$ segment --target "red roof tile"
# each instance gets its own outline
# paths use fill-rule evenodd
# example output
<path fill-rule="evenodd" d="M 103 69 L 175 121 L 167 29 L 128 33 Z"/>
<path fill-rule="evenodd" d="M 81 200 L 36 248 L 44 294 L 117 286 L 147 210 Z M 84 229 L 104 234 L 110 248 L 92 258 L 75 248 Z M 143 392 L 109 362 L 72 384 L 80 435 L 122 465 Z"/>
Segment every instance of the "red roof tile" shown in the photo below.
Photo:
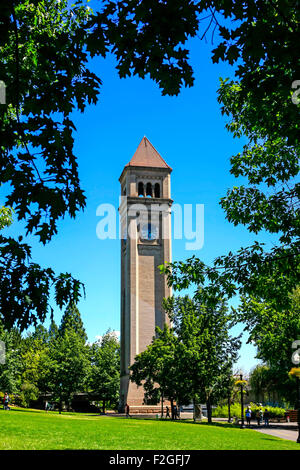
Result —
<path fill-rule="evenodd" d="M 135 153 L 130 161 L 125 167 L 132 166 L 152 167 L 159 168 L 166 168 L 172 170 L 157 151 L 145 136 L 141 141 Z"/>

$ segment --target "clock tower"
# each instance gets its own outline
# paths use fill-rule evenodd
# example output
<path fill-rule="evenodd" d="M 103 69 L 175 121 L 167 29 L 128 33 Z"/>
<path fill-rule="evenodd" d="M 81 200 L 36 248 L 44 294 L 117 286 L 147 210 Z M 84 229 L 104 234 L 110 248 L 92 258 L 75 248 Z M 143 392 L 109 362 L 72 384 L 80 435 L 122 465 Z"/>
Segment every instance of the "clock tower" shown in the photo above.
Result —
<path fill-rule="evenodd" d="M 170 175 L 172 170 L 145 136 L 140 143 L 130 162 L 126 165 L 120 177 L 121 191 L 121 201 L 119 210 L 122 239 L 121 244 L 121 367 L 120 410 L 127 403 L 137 411 L 142 407 L 145 411 L 144 394 L 143 387 L 139 388 L 129 380 L 129 372 L 128 368 L 134 361 L 135 356 L 144 350 L 150 344 L 155 333 L 156 325 L 163 329 L 164 324 L 169 322 L 168 318 L 162 307 L 163 298 L 171 296 L 171 289 L 167 285 L 165 276 L 160 273 L 158 266 L 167 262 L 171 262 L 171 214 Z"/>

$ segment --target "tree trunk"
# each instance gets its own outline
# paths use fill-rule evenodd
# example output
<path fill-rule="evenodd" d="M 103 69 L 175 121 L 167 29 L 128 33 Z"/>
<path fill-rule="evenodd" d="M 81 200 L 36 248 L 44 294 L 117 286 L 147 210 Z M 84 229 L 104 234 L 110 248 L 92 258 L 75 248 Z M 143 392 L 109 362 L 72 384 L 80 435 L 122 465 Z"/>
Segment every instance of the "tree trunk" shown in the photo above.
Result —
<path fill-rule="evenodd" d="M 208 423 L 211 424 L 212 422 L 211 409 L 211 405 L 210 398 L 208 398 L 207 401 L 207 411 Z"/>
<path fill-rule="evenodd" d="M 103 409 L 103 414 L 105 414 L 105 402 L 106 404 L 105 400 L 103 400 L 103 404 L 102 411 Z"/>
<path fill-rule="evenodd" d="M 195 408 L 195 397 L 193 397 L 193 421 L 195 422 L 196 421 Z"/>
<path fill-rule="evenodd" d="M 164 414 L 164 396 L 162 391 L 161 400 L 161 418 L 163 418 Z"/>
<path fill-rule="evenodd" d="M 173 398 L 170 400 L 171 404 L 171 419 L 174 420 L 174 411 Z"/>

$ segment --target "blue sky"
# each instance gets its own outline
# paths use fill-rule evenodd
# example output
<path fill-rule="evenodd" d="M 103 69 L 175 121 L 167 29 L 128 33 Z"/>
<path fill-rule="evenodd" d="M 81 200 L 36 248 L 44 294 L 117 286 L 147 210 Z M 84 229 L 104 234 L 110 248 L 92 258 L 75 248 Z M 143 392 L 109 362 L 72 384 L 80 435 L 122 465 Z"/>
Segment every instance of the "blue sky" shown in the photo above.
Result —
<path fill-rule="evenodd" d="M 169 165 L 173 168 L 171 188 L 173 201 L 180 204 L 205 204 L 205 239 L 203 249 L 195 252 L 185 250 L 185 241 L 173 240 L 173 260 L 182 260 L 194 254 L 209 263 L 217 256 L 250 244 L 256 238 L 269 241 L 271 237 L 264 235 L 257 237 L 250 235 L 244 227 L 235 227 L 227 222 L 219 203 L 220 198 L 225 195 L 227 190 L 239 182 L 229 173 L 230 157 L 241 150 L 244 141 L 234 139 L 225 129 L 225 119 L 221 114 L 216 94 L 219 84 L 219 77 L 233 76 L 233 68 L 223 64 L 213 65 L 210 58 L 211 45 L 197 39 L 189 43 L 191 50 L 191 60 L 195 73 L 195 84 L 193 88 L 183 89 L 179 97 L 163 97 L 157 85 L 148 79 L 143 80 L 136 78 L 120 79 L 115 69 L 115 60 L 111 55 L 106 59 L 96 59 L 91 62 L 91 67 L 103 80 L 98 106 L 89 106 L 84 114 L 74 113 L 73 118 L 77 128 L 75 139 L 75 152 L 78 158 L 81 183 L 87 197 L 87 205 L 85 211 L 77 216 L 76 221 L 66 218 L 59 223 L 59 233 L 45 248 L 31 236 L 28 241 L 33 245 L 33 258 L 43 266 L 51 266 L 58 272 L 70 272 L 86 285 L 86 299 L 80 302 L 79 306 L 90 342 L 101 335 L 109 328 L 119 331 L 120 303 L 120 240 L 99 240 L 96 236 L 96 226 L 99 221 L 95 211 L 101 203 L 111 203 L 117 208 L 120 189 L 118 180 L 123 168 L 131 158 L 143 136 L 147 136 Z M 243 344 L 239 366 L 248 371 L 255 363 L 255 348 Z M 16 223 L 5 232 L 13 235 L 20 232 L 22 226 Z M 55 318 L 60 321 L 61 312 L 56 309 Z"/>

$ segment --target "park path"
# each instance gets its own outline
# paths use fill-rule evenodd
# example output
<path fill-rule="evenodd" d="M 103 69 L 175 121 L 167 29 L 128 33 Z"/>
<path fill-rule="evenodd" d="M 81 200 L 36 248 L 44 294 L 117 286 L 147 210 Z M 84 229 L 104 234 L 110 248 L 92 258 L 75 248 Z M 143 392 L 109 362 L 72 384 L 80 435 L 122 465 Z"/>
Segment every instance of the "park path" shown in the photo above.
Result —
<path fill-rule="evenodd" d="M 259 427 L 255 424 L 251 424 L 250 429 L 254 430 L 261 433 L 268 434 L 272 436 L 296 442 L 298 437 L 298 428 L 297 423 L 271 423 L 269 427 L 264 427 L 263 425 Z M 227 421 L 227 418 L 216 418 L 212 421 Z M 300 449 L 300 442 L 299 444 L 299 451 Z"/>
<path fill-rule="evenodd" d="M 264 425 L 258 426 L 255 424 L 250 424 L 250 429 L 266 434 L 267 434 L 284 439 L 290 440 L 296 442 L 298 437 L 298 426 L 296 422 L 288 423 L 270 423 L 270 427 L 264 427 Z M 226 421 L 226 418 L 217 418 L 216 421 Z M 300 449 L 300 443 L 299 445 L 299 451 Z"/>
<path fill-rule="evenodd" d="M 296 442 L 297 440 L 298 435 L 298 431 L 293 429 L 285 429 L 275 428 L 269 427 L 271 428 L 265 428 L 257 429 L 259 428 L 254 428 L 255 431 L 262 433 L 267 434 L 284 439 L 290 440 Z M 299 450 L 300 448 L 300 443 L 299 445 Z"/>

